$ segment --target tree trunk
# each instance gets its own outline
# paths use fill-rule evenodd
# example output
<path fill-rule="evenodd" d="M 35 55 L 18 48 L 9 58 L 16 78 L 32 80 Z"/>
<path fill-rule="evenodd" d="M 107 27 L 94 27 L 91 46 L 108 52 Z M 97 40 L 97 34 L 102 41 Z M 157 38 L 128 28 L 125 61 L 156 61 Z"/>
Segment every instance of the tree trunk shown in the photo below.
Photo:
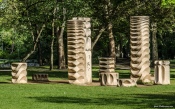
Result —
<path fill-rule="evenodd" d="M 14 52 L 14 46 L 15 46 L 14 41 L 12 41 L 12 45 L 11 45 L 11 53 L 10 54 L 12 54 Z M 14 40 L 14 39 L 13 39 Z"/>
<path fill-rule="evenodd" d="M 155 23 L 153 23 L 151 24 L 152 28 L 152 67 L 154 65 L 154 61 L 157 60 L 158 60 L 158 54 L 157 41 L 156 32 L 157 34 L 157 24 Z"/>
<path fill-rule="evenodd" d="M 113 7 L 110 0 L 105 0 L 105 4 L 106 3 L 104 8 L 105 10 L 105 16 L 107 23 L 107 28 L 109 39 L 109 48 L 110 46 L 109 55 L 110 57 L 114 57 L 114 59 L 116 59 L 115 44 L 115 40 L 113 35 L 113 31 L 112 30 L 113 26 L 110 18 L 112 14 L 112 9 Z"/>
<path fill-rule="evenodd" d="M 111 22 L 109 22 L 108 27 L 109 40 L 110 46 L 110 52 L 109 50 L 110 54 L 109 52 L 110 56 L 111 57 L 112 57 L 116 58 L 115 45 L 115 40 L 113 35 L 113 31 L 112 30 L 113 26 Z"/>
<path fill-rule="evenodd" d="M 62 26 L 60 34 L 58 34 L 58 59 L 59 57 L 58 62 L 58 69 L 65 69 L 66 68 L 65 64 L 65 60 L 64 49 L 63 39 L 63 35 L 65 27 L 65 25 L 66 21 L 64 21 L 62 25 Z"/>
<path fill-rule="evenodd" d="M 106 30 L 104 29 L 106 28 L 102 27 L 99 32 L 99 33 L 96 38 L 92 44 L 91 50 L 93 54 L 93 49 L 99 39 L 104 31 Z"/>
<path fill-rule="evenodd" d="M 54 52 L 53 48 L 54 42 L 54 36 L 52 35 L 51 47 L 50 50 L 51 48 L 50 59 L 50 70 L 53 70 L 53 56 Z M 54 27 L 53 26 L 53 28 L 54 28 Z"/>
<path fill-rule="evenodd" d="M 55 16 L 56 10 L 56 6 L 55 6 L 53 11 L 53 15 L 52 26 L 52 37 L 51 44 L 50 48 L 51 46 L 50 51 L 51 49 L 50 58 L 50 70 L 53 70 L 53 64 L 54 52 L 53 48 L 54 44 L 55 32 L 55 28 L 54 30 L 55 26 Z"/>
<path fill-rule="evenodd" d="M 57 35 L 57 37 L 58 41 L 57 39 L 58 43 L 58 69 L 65 69 L 66 67 L 64 50 L 63 35 L 65 27 L 66 22 L 66 18 L 65 13 L 66 15 L 66 10 L 67 9 L 63 8 L 63 22 L 61 28 L 61 29 L 60 33 L 58 28 Z"/>
<path fill-rule="evenodd" d="M 24 62 L 35 52 L 37 45 L 39 39 L 43 30 L 45 26 L 45 24 L 43 24 L 41 28 L 34 41 L 33 49 L 22 59 L 22 62 Z M 33 33 L 32 31 L 32 35 L 35 35 Z"/>
<path fill-rule="evenodd" d="M 40 39 L 38 42 L 38 61 L 40 66 L 42 66 L 42 57 L 41 48 Z"/>

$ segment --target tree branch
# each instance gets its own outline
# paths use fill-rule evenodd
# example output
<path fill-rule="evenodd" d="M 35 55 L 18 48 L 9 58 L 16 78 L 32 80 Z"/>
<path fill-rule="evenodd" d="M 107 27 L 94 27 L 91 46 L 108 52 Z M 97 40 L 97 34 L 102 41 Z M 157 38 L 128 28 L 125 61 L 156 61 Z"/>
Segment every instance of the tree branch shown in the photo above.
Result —
<path fill-rule="evenodd" d="M 92 51 L 94 47 L 100 37 L 105 30 L 107 28 L 103 27 L 102 27 L 99 32 L 99 33 L 96 38 L 92 44 L 91 50 L 92 48 Z"/>
<path fill-rule="evenodd" d="M 45 24 L 43 24 L 39 32 L 39 34 L 38 34 L 34 44 L 33 48 L 22 60 L 22 62 L 25 62 L 30 56 L 31 55 L 35 52 L 37 45 L 39 39 L 43 30 L 45 26 Z"/>

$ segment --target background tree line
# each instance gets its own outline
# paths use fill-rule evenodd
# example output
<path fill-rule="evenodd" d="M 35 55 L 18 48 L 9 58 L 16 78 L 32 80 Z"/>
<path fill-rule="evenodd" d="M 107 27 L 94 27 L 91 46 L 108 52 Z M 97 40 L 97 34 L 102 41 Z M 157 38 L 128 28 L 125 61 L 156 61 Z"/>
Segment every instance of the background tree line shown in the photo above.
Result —
<path fill-rule="evenodd" d="M 92 32 L 92 43 L 93 63 L 98 63 L 98 56 L 112 56 L 118 58 L 129 58 L 130 50 L 130 16 L 150 16 L 150 40 L 151 58 L 152 60 L 159 59 L 175 59 L 175 35 L 174 30 L 175 22 L 174 24 L 175 18 L 174 19 L 175 12 L 174 5 L 168 4 L 168 7 L 164 6 L 167 5 L 161 0 L 88 0 L 43 0 L 2 0 L 0 3 L 0 48 L 0 58 L 11 59 L 20 59 L 24 61 L 29 58 L 34 59 L 32 58 L 38 59 L 39 65 L 49 64 L 52 71 L 53 65 L 57 65 L 59 69 L 66 68 L 67 57 L 66 22 L 73 17 L 90 17 L 92 26 L 91 30 Z"/>

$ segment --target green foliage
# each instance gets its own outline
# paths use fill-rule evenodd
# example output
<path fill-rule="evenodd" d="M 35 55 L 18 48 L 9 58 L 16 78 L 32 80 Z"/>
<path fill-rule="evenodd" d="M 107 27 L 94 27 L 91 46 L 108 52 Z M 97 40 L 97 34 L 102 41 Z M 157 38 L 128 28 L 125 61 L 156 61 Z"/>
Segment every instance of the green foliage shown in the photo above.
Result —
<path fill-rule="evenodd" d="M 106 27 L 108 22 L 105 17 L 106 17 L 105 10 L 106 0 L 89 0 L 91 1 L 83 0 L 66 0 L 64 1 L 54 0 L 53 1 L 49 0 L 1 0 L 0 5 L 0 34 L 1 46 L 3 40 L 4 47 L 4 51 L 3 49 L 4 54 L 10 54 L 11 57 L 15 57 L 19 50 L 20 58 L 21 58 L 25 55 L 32 49 L 36 39 L 37 35 L 43 24 L 47 25 L 43 31 L 39 40 L 40 41 L 42 58 L 44 59 L 47 58 L 48 60 L 50 53 L 50 43 L 52 34 L 52 20 L 55 19 L 55 25 L 54 29 L 57 30 L 57 28 L 61 29 L 61 26 L 63 22 L 63 9 L 66 9 L 66 21 L 74 17 L 90 17 L 92 26 L 92 42 L 96 37 L 101 27 Z M 122 50 L 124 50 L 129 54 L 129 32 L 130 24 L 129 20 L 130 16 L 137 15 L 145 15 L 150 16 L 150 23 L 155 22 L 157 23 L 157 26 L 159 47 L 165 47 L 164 49 L 169 46 L 163 46 L 168 45 L 160 41 L 166 38 L 171 40 L 175 25 L 174 24 L 174 0 L 110 0 L 111 2 L 109 15 L 109 19 L 113 24 L 113 33 L 115 38 L 116 46 L 121 45 Z M 93 56 L 95 63 L 98 63 L 98 56 L 108 56 L 109 49 L 108 45 L 109 41 L 107 35 L 107 31 L 105 31 L 100 38 L 96 45 L 94 49 Z M 57 60 L 57 42 L 55 40 L 54 44 L 54 52 L 55 60 Z M 164 54 L 159 56 L 163 57 L 170 58 L 169 55 L 164 56 L 166 52 L 159 48 L 159 54 Z M 173 41 L 164 41 L 170 44 L 170 49 L 175 49 Z M 33 56 L 34 58 L 38 58 L 39 52 L 37 48 Z M 57 9 L 54 19 L 53 12 L 54 7 L 58 8 Z M 64 44 L 66 44 L 66 28 L 64 34 Z M 14 45 L 13 52 L 14 56 L 11 54 L 12 50 L 12 45 Z M 55 31 L 55 38 L 56 39 L 56 33 Z M 164 34 L 166 33 L 172 33 L 170 34 Z M 7 58 L 9 55 L 5 55 Z M 170 6 L 167 8 L 163 7 Z M 1 55 L 2 58 L 4 55 Z M 33 35 L 31 34 L 33 31 Z"/>
<path fill-rule="evenodd" d="M 165 7 L 169 7 L 173 5 L 175 5 L 175 0 L 162 0 L 162 6 Z"/>

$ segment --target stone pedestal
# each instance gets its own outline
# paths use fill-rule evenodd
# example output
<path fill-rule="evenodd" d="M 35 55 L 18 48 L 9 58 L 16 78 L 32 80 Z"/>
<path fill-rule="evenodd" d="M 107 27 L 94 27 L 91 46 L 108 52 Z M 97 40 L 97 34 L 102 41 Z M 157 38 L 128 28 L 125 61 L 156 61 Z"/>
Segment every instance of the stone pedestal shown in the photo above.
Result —
<path fill-rule="evenodd" d="M 49 81 L 48 78 L 48 74 L 33 74 L 32 76 L 32 80 L 35 81 Z"/>
<path fill-rule="evenodd" d="M 84 18 L 78 17 L 80 18 L 73 18 L 72 20 L 68 20 L 67 25 L 67 36 L 68 54 L 68 75 L 69 83 L 76 84 L 84 84 L 91 83 L 92 81 L 91 58 L 91 40 L 90 35 L 91 37 L 91 33 L 90 26 L 91 28 L 90 22 L 90 18 Z"/>
<path fill-rule="evenodd" d="M 131 79 L 134 79 L 135 81 L 140 80 L 147 80 L 145 81 L 150 82 L 152 81 L 145 78 L 146 77 L 150 78 L 148 76 L 150 72 L 150 60 L 149 62 L 150 56 L 150 51 L 149 46 L 150 48 L 149 39 L 149 17 L 147 16 L 131 16 L 130 21 L 130 40 L 131 56 L 131 60 L 130 64 L 131 68 Z"/>
<path fill-rule="evenodd" d="M 170 84 L 170 65 L 169 67 L 170 61 L 164 60 L 157 60 L 153 63 L 155 63 L 155 68 L 154 72 L 155 78 L 155 84 L 162 84 L 163 85 Z"/>
<path fill-rule="evenodd" d="M 118 84 L 117 80 L 119 79 L 119 74 L 117 73 L 100 73 L 100 82 L 101 86 L 117 86 Z"/>
<path fill-rule="evenodd" d="M 117 80 L 119 78 L 119 74 L 115 72 L 115 62 L 114 58 L 110 57 L 100 57 L 99 60 L 99 79 L 102 86 L 117 86 L 118 83 Z"/>
<path fill-rule="evenodd" d="M 27 79 L 26 74 L 27 76 L 27 70 L 26 72 L 27 68 L 27 63 L 21 63 L 23 62 L 19 63 L 21 62 L 17 63 L 13 63 L 11 64 L 12 74 L 11 72 L 12 76 L 12 83 L 27 83 Z"/>

